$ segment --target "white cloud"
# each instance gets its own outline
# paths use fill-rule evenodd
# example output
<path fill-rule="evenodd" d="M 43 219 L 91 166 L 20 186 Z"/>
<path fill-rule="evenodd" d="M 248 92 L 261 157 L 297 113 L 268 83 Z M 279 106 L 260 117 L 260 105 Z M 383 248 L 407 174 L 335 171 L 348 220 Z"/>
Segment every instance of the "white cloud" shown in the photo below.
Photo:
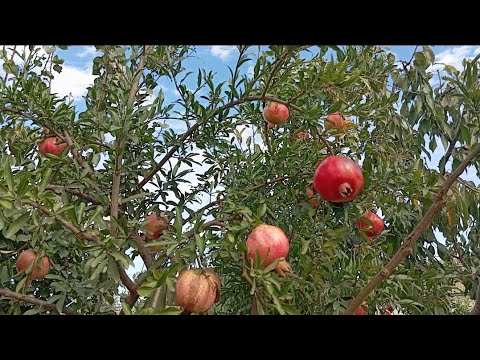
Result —
<path fill-rule="evenodd" d="M 254 65 L 250 65 L 247 70 L 247 74 L 250 78 L 253 77 L 254 73 Z"/>
<path fill-rule="evenodd" d="M 79 57 L 83 58 L 86 57 L 90 57 L 96 54 L 97 50 L 96 50 L 95 46 L 84 46 L 82 50 L 76 53 L 76 56 Z"/>
<path fill-rule="evenodd" d="M 91 65 L 86 68 L 80 68 L 67 65 L 64 65 L 61 74 L 55 74 L 55 77 L 52 81 L 52 92 L 58 94 L 61 96 L 71 95 L 76 100 L 80 100 L 82 96 L 86 95 L 87 91 L 87 87 L 93 83 L 96 76 L 91 74 Z"/>
<path fill-rule="evenodd" d="M 217 46 L 212 46 L 210 51 L 213 56 L 218 57 L 222 60 L 224 61 L 229 58 L 232 53 L 235 49 L 235 47 L 233 46 L 215 45 Z"/>
<path fill-rule="evenodd" d="M 461 46 L 451 47 L 437 54 L 436 55 L 435 65 L 430 67 L 429 71 L 435 71 L 444 67 L 444 65 L 449 65 L 453 66 L 459 70 L 463 70 L 462 62 L 464 58 L 471 59 L 476 55 L 480 53 L 480 46 Z"/>

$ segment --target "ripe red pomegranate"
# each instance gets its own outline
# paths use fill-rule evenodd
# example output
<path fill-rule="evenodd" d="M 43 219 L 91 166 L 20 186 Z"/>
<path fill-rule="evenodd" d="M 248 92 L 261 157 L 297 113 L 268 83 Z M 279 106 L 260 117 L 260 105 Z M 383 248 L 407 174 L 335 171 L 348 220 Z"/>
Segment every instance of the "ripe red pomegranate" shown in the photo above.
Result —
<path fill-rule="evenodd" d="M 376 214 L 370 211 L 365 214 L 361 216 L 357 222 L 357 226 L 360 231 L 364 232 L 367 237 L 371 240 L 375 236 L 381 233 L 382 229 L 383 231 L 384 224 L 383 220 Z M 371 221 L 373 225 L 371 225 L 362 219 L 367 219 Z"/>
<path fill-rule="evenodd" d="M 202 313 L 207 311 L 219 300 L 221 292 L 221 285 L 220 280 L 213 270 L 209 269 L 205 269 L 204 271 L 197 269 L 192 269 L 190 270 L 183 270 L 178 277 L 176 287 L 176 304 L 184 309 L 184 311 L 191 313 Z"/>
<path fill-rule="evenodd" d="M 352 160 L 343 156 L 327 156 L 316 169 L 313 182 L 315 190 L 326 200 L 334 203 L 351 201 L 356 198 L 361 191 L 364 185 L 364 180 L 361 168 Z"/>
<path fill-rule="evenodd" d="M 355 314 L 356 315 L 368 315 L 368 305 L 366 301 L 365 301 L 356 309 Z"/>
<path fill-rule="evenodd" d="M 317 208 L 320 204 L 316 194 L 313 190 L 311 185 L 308 185 L 306 188 L 307 201 L 313 208 Z"/>
<path fill-rule="evenodd" d="M 325 121 L 325 129 L 328 130 L 334 128 L 335 128 L 340 131 L 344 132 L 348 129 L 351 124 L 351 121 L 349 117 L 346 117 L 337 112 L 328 115 Z"/>
<path fill-rule="evenodd" d="M 301 140 L 307 140 L 310 138 L 310 134 L 307 131 L 303 132 L 301 131 L 296 134 L 296 136 L 293 134 L 291 134 L 288 139 L 292 141 L 296 139 Z"/>
<path fill-rule="evenodd" d="M 157 218 L 157 214 L 153 213 L 146 216 L 144 226 L 145 232 L 146 242 L 160 238 L 164 230 L 168 228 L 169 224 L 168 218 L 164 214 L 160 214 Z M 153 252 L 158 252 L 162 250 L 163 246 L 160 245 L 148 247 L 149 250 Z"/>
<path fill-rule="evenodd" d="M 50 264 L 49 259 L 47 256 L 42 257 L 41 262 L 41 266 L 37 263 L 38 257 L 37 253 L 33 249 L 29 249 L 22 252 L 18 257 L 16 263 L 16 268 L 17 272 L 21 272 L 23 270 L 28 269 L 32 262 L 35 262 L 35 264 L 32 271 L 29 275 L 29 279 L 41 279 L 45 277 L 48 273 L 50 268 Z"/>
<path fill-rule="evenodd" d="M 42 142 L 38 144 L 39 153 L 43 155 L 48 154 L 52 154 L 58 156 L 60 156 L 63 150 L 67 145 L 66 143 L 62 142 L 61 141 L 58 137 L 51 137 L 47 138 Z"/>
<path fill-rule="evenodd" d="M 283 104 L 269 101 L 263 111 L 263 116 L 266 121 L 277 125 L 286 122 L 289 116 L 289 111 L 287 106 Z"/>
<path fill-rule="evenodd" d="M 286 258 L 289 251 L 289 240 L 281 228 L 272 225 L 262 224 L 253 229 L 253 230 L 248 237 L 246 243 L 249 257 L 255 260 L 257 251 L 258 251 L 260 258 L 263 260 L 262 265 L 263 268 L 269 265 L 279 258 Z"/>

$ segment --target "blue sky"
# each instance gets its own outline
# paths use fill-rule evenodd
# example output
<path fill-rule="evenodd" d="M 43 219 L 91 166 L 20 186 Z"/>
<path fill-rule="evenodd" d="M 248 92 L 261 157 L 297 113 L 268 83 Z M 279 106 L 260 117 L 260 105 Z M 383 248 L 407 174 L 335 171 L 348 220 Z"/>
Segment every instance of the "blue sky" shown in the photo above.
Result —
<path fill-rule="evenodd" d="M 86 93 L 86 87 L 93 83 L 95 77 L 91 74 L 92 66 L 92 61 L 98 54 L 93 46 L 71 46 L 66 50 L 57 50 L 57 54 L 65 60 L 62 73 L 57 75 L 52 84 L 52 91 L 62 95 L 71 95 L 79 113 L 85 109 L 83 97 Z M 191 87 L 195 86 L 196 77 L 199 66 L 217 74 L 215 78 L 217 83 L 224 80 L 229 76 L 228 66 L 234 67 L 237 51 L 235 46 L 198 46 L 194 58 L 187 60 L 184 64 L 186 71 L 193 71 Z M 480 45 L 478 46 L 434 46 L 433 50 L 436 55 L 436 62 L 440 64 L 450 64 L 461 70 L 462 60 L 466 57 L 471 58 L 480 53 Z M 387 46 L 388 50 L 396 55 L 397 60 L 409 61 L 416 46 Z M 178 93 L 173 85 L 167 79 L 160 82 L 165 98 L 165 103 L 169 103 L 177 98 Z M 436 164 L 444 153 L 444 147 L 439 143 L 437 150 L 433 153 L 432 162 Z M 461 176 L 465 179 L 480 184 L 480 180 L 474 171 L 470 171 Z M 130 274 L 140 269 L 141 263 L 140 259 L 136 259 L 134 268 L 129 269 Z M 175 131 L 183 131 L 183 125 L 179 126 L 179 122 L 171 123 Z M 248 73 L 253 71 L 253 63 L 245 63 L 245 69 Z M 253 47 L 250 51 L 255 52 L 257 48 Z M 0 70 L 2 76 L 3 70 Z"/>

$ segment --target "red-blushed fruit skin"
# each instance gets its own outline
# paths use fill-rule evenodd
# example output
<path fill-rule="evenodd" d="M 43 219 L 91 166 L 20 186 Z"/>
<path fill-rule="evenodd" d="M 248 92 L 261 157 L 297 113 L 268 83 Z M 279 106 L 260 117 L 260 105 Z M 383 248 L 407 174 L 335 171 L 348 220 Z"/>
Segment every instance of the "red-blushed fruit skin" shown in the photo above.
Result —
<path fill-rule="evenodd" d="M 368 304 L 364 301 L 361 306 L 358 307 L 355 312 L 355 315 L 368 315 Z"/>
<path fill-rule="evenodd" d="M 30 266 L 33 261 L 37 262 L 38 257 L 35 251 L 31 249 L 29 249 L 22 252 L 18 257 L 16 263 L 16 268 L 17 272 L 21 272 L 22 270 L 26 269 Z M 48 257 L 44 256 L 41 261 L 42 263 L 42 268 L 40 268 L 39 264 L 34 265 L 32 272 L 29 276 L 30 279 L 41 279 L 45 277 L 48 273 L 50 269 L 50 263 Z"/>
<path fill-rule="evenodd" d="M 178 277 L 176 287 L 176 304 L 184 309 L 184 311 L 192 313 L 202 313 L 208 311 L 219 298 L 220 296 L 220 280 L 213 270 L 209 269 L 205 269 L 205 273 L 197 269 L 193 269 L 189 270 L 183 270 Z"/>
<path fill-rule="evenodd" d="M 263 259 L 262 267 L 265 267 L 269 265 L 279 258 L 286 258 L 289 251 L 289 240 L 288 238 L 281 228 L 272 225 L 262 224 L 252 230 L 247 239 L 246 243 L 249 257 L 255 261 L 257 250 L 262 261 Z"/>
<path fill-rule="evenodd" d="M 290 135 L 289 139 L 292 141 L 296 139 L 301 140 L 307 140 L 310 138 L 310 134 L 307 131 L 303 132 L 301 131 L 297 133 L 296 136 L 294 134 Z"/>
<path fill-rule="evenodd" d="M 317 208 L 320 204 L 318 200 L 316 198 L 316 194 L 313 190 L 311 186 L 311 185 L 307 186 L 306 189 L 307 201 L 313 208 Z"/>
<path fill-rule="evenodd" d="M 283 104 L 275 102 L 269 102 L 263 111 L 263 116 L 266 122 L 272 123 L 276 125 L 281 124 L 286 122 L 289 116 L 289 111 L 287 106 Z"/>
<path fill-rule="evenodd" d="M 271 129 L 275 127 L 275 124 L 267 121 L 267 125 L 269 129 Z"/>
<path fill-rule="evenodd" d="M 145 219 L 144 229 L 146 230 L 145 237 L 151 240 L 158 239 L 166 228 L 168 227 L 169 220 L 164 214 L 160 214 L 159 218 L 156 213 L 151 213 Z"/>
<path fill-rule="evenodd" d="M 351 123 L 351 121 L 349 117 L 345 117 L 340 114 L 339 112 L 334 112 L 336 113 L 330 114 L 328 115 L 325 121 L 325 129 L 328 130 L 334 128 L 335 128 L 343 132 L 347 130 Z"/>
<path fill-rule="evenodd" d="M 352 160 L 343 156 L 327 156 L 315 170 L 313 183 L 315 189 L 325 200 L 336 203 L 343 202 L 348 202 L 354 200 L 362 190 L 364 185 L 364 179 L 361 168 Z"/>
<path fill-rule="evenodd" d="M 158 216 L 154 213 L 148 215 L 145 219 L 144 230 L 145 228 L 145 241 L 147 242 L 158 239 L 162 234 L 164 230 L 168 228 L 169 224 L 169 221 L 166 215 L 162 214 Z M 146 247 L 152 252 L 158 252 L 162 251 L 163 247 L 161 244 L 156 246 L 152 246 Z"/>
<path fill-rule="evenodd" d="M 38 147 L 40 154 L 44 155 L 48 153 L 48 154 L 52 154 L 58 156 L 60 156 L 63 150 L 67 145 L 66 143 L 62 143 L 60 139 L 57 137 L 49 137 L 42 142 L 38 144 Z"/>
<path fill-rule="evenodd" d="M 384 227 L 384 223 L 382 219 L 376 214 L 370 211 L 360 217 L 360 218 L 357 222 L 357 227 L 370 239 L 377 235 L 381 233 Z M 362 220 L 364 218 L 370 220 L 373 224 L 373 226 L 366 222 Z"/>

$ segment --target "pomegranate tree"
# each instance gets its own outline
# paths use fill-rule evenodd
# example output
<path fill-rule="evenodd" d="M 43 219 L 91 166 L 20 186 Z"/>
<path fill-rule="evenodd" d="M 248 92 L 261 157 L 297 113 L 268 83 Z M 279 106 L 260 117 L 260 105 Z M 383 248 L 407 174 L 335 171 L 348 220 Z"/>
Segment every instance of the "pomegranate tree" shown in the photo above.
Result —
<path fill-rule="evenodd" d="M 246 241 L 248 256 L 255 261 L 257 252 L 261 260 L 261 267 L 264 268 L 271 264 L 278 259 L 281 259 L 275 270 L 283 277 L 285 272 L 291 272 L 291 267 L 285 260 L 289 251 L 289 240 L 288 238 L 281 228 L 271 225 L 261 224 L 252 231 Z"/>
<path fill-rule="evenodd" d="M 263 111 L 263 115 L 264 119 L 268 122 L 276 125 L 281 124 L 286 122 L 289 116 L 289 111 L 287 106 L 283 104 L 275 102 L 268 102 Z"/>
<path fill-rule="evenodd" d="M 328 130 L 335 128 L 339 131 L 344 132 L 350 127 L 351 123 L 350 117 L 346 117 L 342 115 L 338 112 L 334 112 L 336 113 L 329 114 L 326 119 L 325 122 L 325 129 Z"/>
<path fill-rule="evenodd" d="M 38 147 L 40 154 L 44 155 L 48 154 L 52 154 L 58 156 L 60 156 L 63 150 L 67 145 L 67 144 L 63 142 L 57 137 L 48 137 L 40 143 L 39 142 Z"/>
<path fill-rule="evenodd" d="M 221 292 L 221 284 L 220 280 L 216 274 L 212 269 L 206 269 L 202 270 L 198 269 L 191 269 L 189 270 L 183 270 L 178 277 L 176 285 L 176 304 L 184 309 L 184 311 L 190 313 L 202 313 L 207 311 L 219 300 Z"/>
<path fill-rule="evenodd" d="M 361 216 L 357 223 L 357 227 L 371 240 L 375 236 L 381 233 L 382 229 L 383 231 L 384 224 L 383 220 L 375 213 L 370 211 L 365 214 Z"/>
<path fill-rule="evenodd" d="M 38 261 L 39 256 L 33 249 L 29 249 L 22 252 L 18 257 L 16 263 L 16 267 L 17 273 L 27 269 L 34 263 L 32 271 L 27 278 L 32 279 L 41 279 L 45 277 L 49 272 L 50 266 L 49 257 L 43 256 L 41 260 L 41 265 Z"/>
<path fill-rule="evenodd" d="M 353 201 L 361 191 L 364 185 L 364 180 L 361 168 L 352 160 L 344 156 L 329 156 L 319 164 L 315 171 L 313 184 L 315 189 L 325 200 L 336 203 Z"/>

